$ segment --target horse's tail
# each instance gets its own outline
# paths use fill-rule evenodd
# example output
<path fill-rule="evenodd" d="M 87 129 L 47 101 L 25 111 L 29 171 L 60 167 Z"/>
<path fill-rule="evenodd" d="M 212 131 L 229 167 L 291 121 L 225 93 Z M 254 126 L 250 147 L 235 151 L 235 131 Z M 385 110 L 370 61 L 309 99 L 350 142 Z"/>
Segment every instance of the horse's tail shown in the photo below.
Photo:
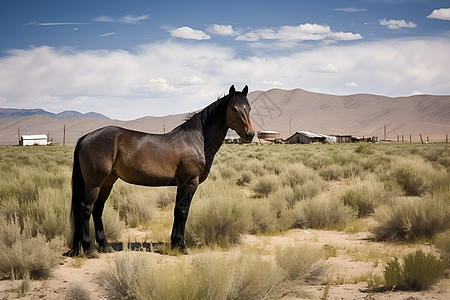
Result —
<path fill-rule="evenodd" d="M 74 153 L 74 158 L 72 178 L 72 192 L 71 215 L 71 223 L 73 235 L 72 246 L 72 255 L 78 255 L 80 248 L 80 244 L 82 240 L 83 235 L 82 222 L 82 203 L 84 203 L 85 197 L 85 184 L 80 167 L 79 154 L 80 145 L 86 136 L 86 135 L 78 140 Z"/>

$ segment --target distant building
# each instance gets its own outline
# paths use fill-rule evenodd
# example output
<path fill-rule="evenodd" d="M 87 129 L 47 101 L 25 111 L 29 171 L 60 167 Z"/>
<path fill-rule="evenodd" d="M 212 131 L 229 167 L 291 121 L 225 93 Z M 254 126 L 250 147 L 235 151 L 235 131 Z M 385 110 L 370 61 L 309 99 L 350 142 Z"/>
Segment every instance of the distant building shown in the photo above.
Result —
<path fill-rule="evenodd" d="M 337 141 L 336 137 L 313 132 L 309 131 L 298 131 L 286 140 L 286 143 L 291 144 L 295 144 L 299 143 L 302 144 L 306 144 L 318 142 L 323 143 L 336 143 Z"/>
<path fill-rule="evenodd" d="M 239 135 L 233 130 L 229 129 L 226 135 L 224 142 L 228 144 L 238 144 L 242 143 L 242 141 Z"/>
<path fill-rule="evenodd" d="M 19 145 L 23 146 L 42 145 L 48 145 L 48 139 L 47 135 L 43 134 L 38 134 L 40 135 L 21 135 Z"/>
<path fill-rule="evenodd" d="M 352 143 L 353 141 L 353 139 L 351 135 L 336 135 L 334 136 L 337 140 L 337 143 Z M 356 143 L 356 140 L 355 141 Z"/>
<path fill-rule="evenodd" d="M 268 141 L 274 143 L 281 139 L 280 136 L 280 132 L 274 131 L 258 131 L 257 134 L 258 139 Z"/>

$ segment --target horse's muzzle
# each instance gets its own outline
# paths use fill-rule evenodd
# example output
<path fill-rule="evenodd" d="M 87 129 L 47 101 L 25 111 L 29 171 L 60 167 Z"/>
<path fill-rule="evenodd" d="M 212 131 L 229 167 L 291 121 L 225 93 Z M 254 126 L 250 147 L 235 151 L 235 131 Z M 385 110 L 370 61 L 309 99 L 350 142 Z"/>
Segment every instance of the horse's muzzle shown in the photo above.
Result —
<path fill-rule="evenodd" d="M 255 134 L 256 133 L 252 130 L 248 131 L 247 129 L 244 133 L 243 137 L 241 137 L 242 141 L 245 143 L 251 143 Z"/>

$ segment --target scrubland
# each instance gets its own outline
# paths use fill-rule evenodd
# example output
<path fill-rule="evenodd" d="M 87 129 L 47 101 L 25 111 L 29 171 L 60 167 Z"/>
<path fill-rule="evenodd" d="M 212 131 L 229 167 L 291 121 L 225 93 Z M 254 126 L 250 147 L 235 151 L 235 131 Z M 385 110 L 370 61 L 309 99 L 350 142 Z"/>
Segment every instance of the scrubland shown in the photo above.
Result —
<path fill-rule="evenodd" d="M 162 243 L 159 255 L 129 251 L 108 255 L 108 262 L 96 277 L 111 298 L 132 299 L 223 299 L 300 298 L 315 297 L 306 291 L 308 286 L 320 286 L 320 296 L 325 300 L 336 285 L 364 283 L 368 297 L 377 291 L 426 290 L 445 277 L 445 269 L 449 269 L 450 241 L 450 152 L 448 144 L 414 144 L 406 143 L 376 144 L 363 143 L 359 144 L 265 145 L 223 145 L 216 157 L 209 177 L 199 188 L 193 199 L 186 229 L 186 240 L 194 255 L 186 257 L 169 248 L 175 193 L 174 187 L 149 188 L 130 185 L 120 181 L 115 184 L 103 214 L 106 236 L 113 242 L 147 241 Z M 14 290 L 15 295 L 27 295 L 27 283 L 50 278 L 63 262 L 62 254 L 66 249 L 70 234 L 70 221 L 71 175 L 73 147 L 0 147 L 0 278 L 21 282 Z M 338 244 L 305 243 L 305 239 L 295 238 L 287 244 L 273 242 L 280 238 L 295 236 L 312 232 L 312 241 L 321 239 L 320 231 L 341 235 L 364 236 L 365 246 L 345 246 Z M 371 266 L 372 270 L 362 274 L 342 274 L 332 266 L 342 255 Z M 81 286 L 70 285 L 65 293 L 69 299 L 89 299 L 89 293 Z M 90 262 L 81 258 L 67 259 L 73 268 Z M 253 238 L 260 242 L 248 243 Z"/>

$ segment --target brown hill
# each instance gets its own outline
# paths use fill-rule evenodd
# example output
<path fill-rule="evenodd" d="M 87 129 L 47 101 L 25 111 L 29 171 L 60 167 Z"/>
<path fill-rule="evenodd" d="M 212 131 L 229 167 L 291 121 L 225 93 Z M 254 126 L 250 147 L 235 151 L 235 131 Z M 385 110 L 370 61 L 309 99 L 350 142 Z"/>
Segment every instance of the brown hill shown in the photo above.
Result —
<path fill-rule="evenodd" d="M 450 134 L 450 96 L 440 96 L 422 95 L 406 97 L 393 98 L 375 95 L 363 94 L 344 96 L 337 96 L 310 92 L 299 89 L 290 91 L 275 89 L 265 92 L 255 92 L 250 95 L 250 100 L 252 104 L 252 117 L 255 129 L 274 130 L 281 132 L 281 137 L 286 137 L 300 130 L 307 130 L 319 132 L 325 134 L 349 134 L 355 136 L 377 136 L 384 139 L 384 125 L 386 125 L 388 139 L 397 139 L 397 135 L 402 135 L 409 140 L 409 134 L 413 135 L 413 140 L 419 140 L 419 134 L 435 139 L 445 140 L 445 134 Z"/>
<path fill-rule="evenodd" d="M 429 137 L 431 141 L 445 140 L 445 135 L 450 133 L 450 96 L 441 96 L 423 95 L 395 98 L 373 95 L 363 94 L 344 96 L 337 96 L 310 92 L 299 89 L 289 91 L 276 89 L 264 92 L 258 91 L 248 94 L 252 107 L 251 117 L 255 130 L 275 130 L 281 132 L 281 137 L 286 138 L 295 131 L 306 130 L 315 131 L 325 134 L 349 134 L 355 136 L 377 136 L 383 139 L 385 124 L 387 129 L 387 138 L 396 140 L 398 135 L 408 141 L 410 133 L 414 141 L 419 140 L 419 134 Z M 65 125 L 66 131 L 66 144 L 74 144 L 81 135 L 88 132 L 107 125 L 115 125 L 137 130 L 156 133 L 167 132 L 179 125 L 186 118 L 186 114 L 181 114 L 162 117 L 146 117 L 131 121 L 106 120 L 82 117 L 76 118 L 56 119 L 45 116 L 34 116 L 15 119 L 9 118 L 0 118 L 0 145 L 11 145 L 18 144 L 18 129 L 23 134 L 32 134 L 47 133 L 58 144 L 62 143 Z"/>

